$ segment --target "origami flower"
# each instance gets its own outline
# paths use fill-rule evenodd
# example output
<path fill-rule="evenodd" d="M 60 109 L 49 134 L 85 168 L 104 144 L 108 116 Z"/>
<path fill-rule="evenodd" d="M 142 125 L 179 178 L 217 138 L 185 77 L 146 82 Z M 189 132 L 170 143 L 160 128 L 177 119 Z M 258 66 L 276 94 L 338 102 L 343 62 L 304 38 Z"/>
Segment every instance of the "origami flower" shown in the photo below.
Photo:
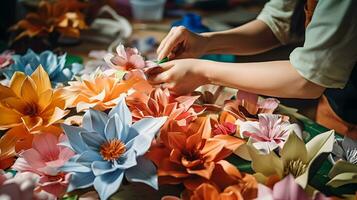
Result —
<path fill-rule="evenodd" d="M 82 188 L 93 186 L 98 193 L 101 199 L 107 199 L 119 189 L 125 175 L 126 179 L 130 182 L 141 182 L 147 184 L 156 189 L 158 188 L 157 181 L 156 169 L 152 162 L 143 156 L 149 148 L 154 137 L 166 120 L 166 118 L 146 118 L 137 122 L 132 125 L 132 117 L 130 112 L 126 105 L 123 96 L 119 101 L 118 105 L 110 111 L 108 115 L 105 113 L 91 109 L 85 113 L 83 121 L 83 128 L 69 126 L 63 124 L 63 128 L 69 139 L 69 144 L 65 144 L 74 150 L 76 155 L 66 163 L 62 170 L 67 172 L 71 172 L 72 176 L 69 188 L 69 191 Z"/>
<path fill-rule="evenodd" d="M 223 107 L 225 102 L 227 99 L 231 99 L 234 95 L 231 91 L 226 90 L 225 87 L 221 86 L 211 85 L 204 85 L 200 87 L 196 90 L 197 91 L 192 92 L 192 96 L 199 96 L 198 100 L 197 98 L 197 103 L 204 106 L 206 109 L 206 111 L 212 111 L 214 112 L 221 111 Z"/>
<path fill-rule="evenodd" d="M 197 115 L 203 112 L 205 109 L 199 106 L 194 106 L 193 104 L 198 97 L 199 96 L 181 96 L 176 98 L 171 95 L 168 89 L 163 90 L 159 88 L 156 88 L 148 94 L 141 92 L 135 92 L 131 94 L 127 97 L 127 102 L 130 109 L 133 115 L 134 120 L 138 120 L 147 117 L 156 117 L 169 116 L 168 121 L 175 121 L 180 126 L 186 126 L 191 121 L 195 119 Z"/>
<path fill-rule="evenodd" d="M 56 123 L 69 112 L 65 110 L 65 100 L 63 97 L 63 91 L 60 89 L 52 89 L 48 75 L 40 65 L 32 74 L 30 77 L 21 72 L 15 72 L 8 87 L 0 85 L 0 114 L 0 128 L 2 130 L 23 125 L 30 132 L 37 132 L 43 128 L 50 126 Z"/>
<path fill-rule="evenodd" d="M 272 98 L 263 99 L 259 99 L 258 95 L 249 93 L 241 90 L 239 91 L 238 91 L 236 96 L 237 100 L 231 100 L 227 101 L 224 107 L 224 109 L 232 114 L 238 119 L 242 121 L 256 120 L 258 118 L 258 114 L 263 113 L 265 113 L 272 114 L 279 104 L 279 100 Z"/>
<path fill-rule="evenodd" d="M 259 182 L 264 182 L 269 178 L 267 177 L 276 176 L 281 179 L 289 174 L 293 175 L 296 181 L 301 187 L 305 188 L 307 184 L 308 180 L 309 172 L 311 166 L 315 159 L 322 154 L 326 154 L 331 152 L 332 150 L 334 138 L 334 131 L 332 130 L 321 134 L 316 136 L 305 145 L 305 144 L 296 134 L 292 133 L 290 134 L 281 151 L 279 157 L 273 150 L 268 154 L 262 154 L 252 146 L 249 146 L 248 150 L 250 155 L 252 159 L 252 169 L 259 174 Z"/>
<path fill-rule="evenodd" d="M 12 58 L 13 52 L 9 51 L 5 51 L 1 53 L 0 56 L 0 69 L 4 68 L 8 66 L 13 63 L 13 59 Z"/>
<path fill-rule="evenodd" d="M 274 185 L 273 189 L 271 189 L 265 185 L 259 184 L 258 189 L 258 196 L 256 200 L 326 200 L 331 199 L 333 198 L 328 198 L 321 193 L 315 193 L 314 197 L 312 198 L 309 197 L 301 186 L 295 182 L 294 176 L 293 176 L 289 174 L 285 178 L 278 182 Z"/>
<path fill-rule="evenodd" d="M 258 117 L 259 121 L 251 121 L 239 122 L 240 129 L 239 129 L 241 137 L 249 137 L 252 144 L 255 148 L 264 153 L 267 154 L 277 148 L 282 148 L 287 139 L 289 135 L 293 132 L 300 138 L 302 138 L 302 132 L 300 128 L 297 124 L 291 124 L 287 121 L 283 120 L 281 115 L 269 114 L 259 114 Z"/>
<path fill-rule="evenodd" d="M 21 31 L 14 40 L 18 40 L 25 37 L 33 38 L 34 37 L 48 37 L 51 33 L 56 32 L 63 36 L 79 38 L 80 34 L 80 30 L 87 28 L 86 23 L 84 19 L 84 15 L 80 11 L 87 5 L 76 0 L 62 0 L 60 1 L 51 2 L 47 1 L 40 1 L 38 12 L 32 12 L 27 14 L 25 18 L 21 20 L 9 30 L 16 31 Z"/>
<path fill-rule="evenodd" d="M 74 63 L 70 65 L 66 64 L 66 54 L 59 56 L 50 51 L 45 51 L 40 54 L 39 55 L 35 53 L 29 48 L 27 52 L 24 56 L 18 55 L 13 55 L 12 57 L 14 63 L 7 67 L 1 70 L 1 71 L 8 80 L 10 80 L 14 73 L 18 71 L 25 73 L 26 75 L 30 75 L 36 70 L 38 66 L 42 66 L 48 75 L 53 86 L 55 86 L 60 83 L 66 83 L 71 80 L 77 74 L 83 69 L 82 65 L 78 63 Z"/>
<path fill-rule="evenodd" d="M 108 65 L 114 69 L 120 70 L 123 71 L 127 71 L 127 75 L 123 78 L 126 79 L 133 77 L 137 77 L 146 80 L 146 78 L 145 71 L 160 66 L 156 63 L 151 61 L 145 61 L 143 57 L 139 54 L 139 51 L 135 48 L 125 48 L 123 44 L 119 44 L 116 49 L 116 54 L 112 55 L 114 54 L 109 53 L 104 56 L 104 59 Z"/>
<path fill-rule="evenodd" d="M 70 174 L 66 174 L 59 171 L 59 168 L 63 166 L 74 154 L 74 152 L 68 148 L 56 145 L 66 140 L 66 136 L 61 135 L 59 139 L 54 135 L 50 133 L 43 133 L 34 137 L 33 142 L 32 148 L 24 151 L 20 153 L 20 157 L 16 161 L 12 168 L 18 171 L 23 172 L 31 172 L 36 174 L 40 177 L 38 182 L 36 185 L 37 190 L 43 190 L 57 197 L 62 197 L 65 193 L 68 186 Z"/>
<path fill-rule="evenodd" d="M 337 138 L 336 137 L 332 152 L 329 156 L 330 161 L 334 164 L 328 175 L 331 179 L 327 184 L 333 187 L 339 187 L 343 185 L 357 183 L 357 141 L 345 136 L 343 139 Z"/>
<path fill-rule="evenodd" d="M 235 117 L 233 116 L 229 113 L 225 111 L 224 111 L 219 114 L 218 119 L 213 117 L 211 114 L 211 118 L 210 116 L 213 132 L 212 130 L 213 135 L 235 135 L 237 129 L 237 125 L 235 123 Z"/>
<path fill-rule="evenodd" d="M 203 139 L 202 135 L 211 135 L 211 133 L 206 133 L 212 131 L 208 120 L 203 119 L 205 118 L 199 118 L 190 124 L 188 130 L 184 131 L 179 129 L 175 130 L 170 130 L 166 133 L 161 133 L 159 137 L 167 137 L 167 139 L 160 139 L 166 142 L 153 145 L 148 154 L 150 158 L 158 167 L 158 175 L 160 178 L 160 183 L 165 184 L 165 183 L 172 184 L 184 183 L 186 187 L 191 190 L 198 186 L 201 183 L 210 180 L 215 173 L 214 172 L 215 168 L 221 167 L 226 170 L 236 167 L 223 160 L 231 154 L 231 152 L 245 142 L 240 139 L 227 135 L 218 135 L 214 137 L 206 139 Z"/>
<path fill-rule="evenodd" d="M 118 103 L 120 96 L 121 95 L 129 91 L 143 90 L 147 90 L 152 87 L 145 81 L 137 78 L 132 78 L 126 81 L 117 79 L 115 76 L 107 76 L 107 75 L 98 73 L 96 76 L 83 76 L 81 80 L 68 82 L 70 86 L 64 88 L 70 95 L 67 99 L 68 104 L 72 107 L 76 107 L 77 112 L 85 111 L 91 108 L 102 111 L 115 107 Z"/>
<path fill-rule="evenodd" d="M 13 163 L 15 159 L 14 158 L 16 154 L 15 150 L 15 146 L 16 140 L 18 138 L 11 136 L 13 135 L 5 134 L 0 139 L 0 170 L 9 168 Z"/>

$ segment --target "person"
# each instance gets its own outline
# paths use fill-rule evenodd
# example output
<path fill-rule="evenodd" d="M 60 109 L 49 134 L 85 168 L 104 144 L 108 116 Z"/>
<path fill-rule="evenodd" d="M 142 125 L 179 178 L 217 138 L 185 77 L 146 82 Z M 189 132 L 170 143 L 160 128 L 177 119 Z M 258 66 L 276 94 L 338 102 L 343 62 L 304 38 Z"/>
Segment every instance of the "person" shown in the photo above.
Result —
<path fill-rule="evenodd" d="M 213 84 L 235 88 L 262 95 L 286 98 L 315 99 L 320 98 L 316 117 L 316 121 L 336 131 L 357 139 L 357 71 L 356 67 L 357 59 L 357 0 L 351 0 L 338 1 L 332 0 L 304 0 L 271 0 L 264 7 L 257 19 L 239 27 L 224 31 L 197 34 L 189 31 L 184 27 L 173 27 L 168 34 L 162 41 L 157 50 L 159 60 L 167 57 L 171 60 L 161 65 L 161 71 L 149 74 L 149 80 L 152 84 L 161 86 L 168 89 L 177 94 L 186 94 L 205 84 Z M 281 60 L 265 62 L 239 63 L 226 63 L 196 59 L 205 54 L 225 54 L 248 55 L 262 53 L 277 47 L 301 40 L 301 38 L 305 39 L 303 46 L 295 48 L 291 53 L 288 60 Z"/>

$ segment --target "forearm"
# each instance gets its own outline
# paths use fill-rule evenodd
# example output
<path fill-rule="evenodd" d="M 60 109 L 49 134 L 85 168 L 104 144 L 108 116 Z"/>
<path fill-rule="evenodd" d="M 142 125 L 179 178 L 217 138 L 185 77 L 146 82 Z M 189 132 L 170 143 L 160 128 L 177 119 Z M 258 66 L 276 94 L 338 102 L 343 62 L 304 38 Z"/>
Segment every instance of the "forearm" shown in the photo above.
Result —
<path fill-rule="evenodd" d="M 221 63 L 210 61 L 202 61 L 202 66 L 197 68 L 200 74 L 207 78 L 208 83 L 240 89 L 254 93 L 270 96 L 288 98 L 298 98 L 307 99 L 318 98 L 323 92 L 325 88 L 311 82 L 302 77 L 294 68 L 289 61 L 278 61 L 254 63 Z"/>
<path fill-rule="evenodd" d="M 246 55 L 250 55 L 259 53 L 264 52 L 280 45 L 279 41 L 276 38 L 273 33 L 267 25 L 263 22 L 258 20 L 253 21 L 239 27 L 225 31 L 204 33 L 200 34 L 207 38 L 207 43 L 208 43 L 206 51 L 207 54 L 227 54 Z"/>

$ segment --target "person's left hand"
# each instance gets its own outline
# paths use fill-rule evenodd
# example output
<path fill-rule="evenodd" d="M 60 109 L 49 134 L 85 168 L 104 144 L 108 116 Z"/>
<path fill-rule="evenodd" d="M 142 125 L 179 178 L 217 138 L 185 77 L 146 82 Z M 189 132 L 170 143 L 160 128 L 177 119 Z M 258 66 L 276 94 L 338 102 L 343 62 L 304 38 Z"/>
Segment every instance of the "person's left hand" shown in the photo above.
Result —
<path fill-rule="evenodd" d="M 175 94 L 180 95 L 187 94 L 193 91 L 200 86 L 208 83 L 208 79 L 204 75 L 204 61 L 197 59 L 178 59 L 180 60 L 175 60 L 160 64 L 161 69 L 159 72 L 155 70 L 147 74 L 150 83 L 154 85 L 160 85 L 164 88 L 167 88 Z"/>

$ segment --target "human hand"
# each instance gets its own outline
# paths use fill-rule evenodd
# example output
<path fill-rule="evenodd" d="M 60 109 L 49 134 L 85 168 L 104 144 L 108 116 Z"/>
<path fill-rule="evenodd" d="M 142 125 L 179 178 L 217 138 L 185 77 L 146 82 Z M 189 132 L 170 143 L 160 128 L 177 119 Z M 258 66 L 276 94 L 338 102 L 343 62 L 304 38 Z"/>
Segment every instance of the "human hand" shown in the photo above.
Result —
<path fill-rule="evenodd" d="M 169 57 L 170 60 L 174 59 L 187 58 L 196 58 L 203 55 L 205 53 L 208 42 L 208 38 L 202 35 L 197 34 L 190 31 L 183 26 L 179 26 L 177 27 L 173 27 L 165 38 L 161 42 L 157 50 L 158 60 L 161 60 L 166 57 Z"/>
<path fill-rule="evenodd" d="M 163 87 L 168 89 L 175 94 L 180 95 L 187 94 L 193 91 L 200 86 L 208 83 L 208 79 L 204 76 L 204 60 L 194 59 L 178 59 L 180 60 L 175 60 L 164 63 L 160 65 L 160 71 L 156 70 L 152 71 L 147 74 L 149 82 L 154 85 L 159 85 Z"/>

